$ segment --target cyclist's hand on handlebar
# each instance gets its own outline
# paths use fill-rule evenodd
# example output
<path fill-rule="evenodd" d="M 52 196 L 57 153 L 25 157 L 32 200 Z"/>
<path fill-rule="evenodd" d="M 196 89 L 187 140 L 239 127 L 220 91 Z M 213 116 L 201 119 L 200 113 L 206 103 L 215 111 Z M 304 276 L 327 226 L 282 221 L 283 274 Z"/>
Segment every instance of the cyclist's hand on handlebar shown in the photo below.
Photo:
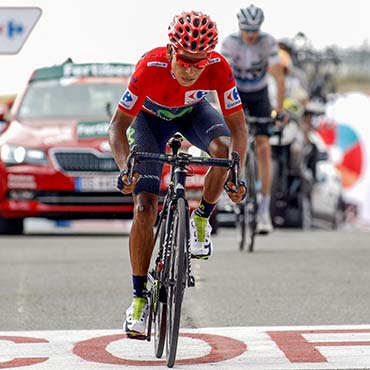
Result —
<path fill-rule="evenodd" d="M 123 194 L 127 195 L 132 193 L 136 186 L 137 182 L 139 179 L 140 175 L 138 172 L 134 172 L 131 183 L 129 183 L 128 175 L 127 171 L 120 171 L 122 172 L 118 175 L 117 182 L 117 189 L 121 191 Z"/>
<path fill-rule="evenodd" d="M 280 128 L 288 124 L 289 122 L 289 117 L 284 111 L 276 112 L 275 110 L 272 114 L 272 117 L 275 118 L 275 126 L 276 126 Z"/>
<path fill-rule="evenodd" d="M 226 184 L 228 189 L 230 189 L 231 190 L 226 190 L 227 194 L 231 200 L 235 203 L 240 203 L 245 197 L 247 192 L 247 188 L 245 182 L 241 180 L 239 182 L 239 186 L 238 191 L 236 186 L 232 181 L 228 181 Z"/>

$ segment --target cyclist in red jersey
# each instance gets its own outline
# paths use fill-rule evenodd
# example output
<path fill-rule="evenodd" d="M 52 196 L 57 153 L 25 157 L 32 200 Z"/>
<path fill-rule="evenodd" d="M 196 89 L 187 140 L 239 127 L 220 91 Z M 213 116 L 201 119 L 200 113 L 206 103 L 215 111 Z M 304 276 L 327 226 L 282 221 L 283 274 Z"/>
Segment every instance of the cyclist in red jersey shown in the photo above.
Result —
<path fill-rule="evenodd" d="M 145 330 L 148 311 L 146 284 L 148 271 L 152 253 L 154 235 L 153 228 L 157 217 L 160 182 L 162 165 L 142 163 L 135 167 L 134 179 L 131 185 L 127 185 L 126 162 L 131 145 L 138 144 L 140 151 L 165 153 L 167 140 L 178 131 L 194 145 L 207 152 L 211 157 L 228 158 L 232 150 L 239 152 L 242 165 L 245 158 L 247 138 L 247 130 L 242 106 L 236 87 L 233 73 L 226 59 L 214 50 L 218 40 L 217 25 L 208 16 L 200 12 L 190 11 L 174 17 L 168 28 L 169 42 L 167 46 L 156 48 L 146 53 L 138 62 L 127 89 L 123 94 L 111 122 L 109 130 L 109 139 L 114 158 L 121 172 L 118 178 L 118 188 L 125 194 L 133 193 L 135 206 L 129 244 L 133 279 L 133 302 L 126 312 L 124 329 L 130 338 L 141 338 Z M 210 237 L 211 229 L 208 220 L 222 192 L 225 181 L 234 191 L 236 185 L 227 180 L 227 170 L 220 168 L 211 168 L 205 178 L 202 199 L 199 206 L 191 215 L 191 252 L 194 257 L 205 259 L 212 253 L 213 247 Z M 223 115 L 209 104 L 206 98 L 207 92 L 212 90 L 217 92 Z M 229 197 L 235 202 L 241 202 L 246 190 L 245 186 L 241 186 L 237 192 L 228 192 Z"/>

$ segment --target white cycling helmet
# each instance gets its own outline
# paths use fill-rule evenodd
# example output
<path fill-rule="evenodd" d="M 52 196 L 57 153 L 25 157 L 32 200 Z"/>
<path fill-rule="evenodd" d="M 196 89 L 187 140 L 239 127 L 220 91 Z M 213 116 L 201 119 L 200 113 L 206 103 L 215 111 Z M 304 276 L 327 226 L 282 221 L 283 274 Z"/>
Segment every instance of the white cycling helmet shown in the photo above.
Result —
<path fill-rule="evenodd" d="M 264 20 L 264 14 L 261 8 L 257 7 L 252 4 L 253 5 L 251 5 L 244 9 L 240 9 L 239 14 L 238 12 L 237 17 L 239 21 L 239 27 L 241 30 L 253 32 L 259 31 L 260 27 Z"/>

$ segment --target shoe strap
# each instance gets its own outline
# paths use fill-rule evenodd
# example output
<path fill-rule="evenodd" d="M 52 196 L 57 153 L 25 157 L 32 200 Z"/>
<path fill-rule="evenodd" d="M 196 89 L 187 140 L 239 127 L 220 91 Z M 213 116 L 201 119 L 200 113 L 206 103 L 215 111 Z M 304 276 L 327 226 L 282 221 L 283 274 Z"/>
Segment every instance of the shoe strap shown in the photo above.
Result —
<path fill-rule="evenodd" d="M 202 217 L 195 214 L 193 216 L 194 221 L 196 226 L 197 232 L 198 241 L 201 242 L 205 242 L 208 218 Z"/>
<path fill-rule="evenodd" d="M 132 317 L 133 315 L 133 320 L 140 320 L 141 316 L 142 313 L 144 308 L 147 303 L 147 299 L 142 297 L 134 297 L 133 300 L 133 310 Z"/>

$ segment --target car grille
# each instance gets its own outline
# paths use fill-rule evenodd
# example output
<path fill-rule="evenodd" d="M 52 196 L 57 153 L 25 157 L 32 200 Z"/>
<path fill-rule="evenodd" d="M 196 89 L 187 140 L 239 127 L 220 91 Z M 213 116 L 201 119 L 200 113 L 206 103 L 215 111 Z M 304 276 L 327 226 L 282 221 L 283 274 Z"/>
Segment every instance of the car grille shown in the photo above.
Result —
<path fill-rule="evenodd" d="M 112 156 L 110 155 L 98 155 L 98 153 L 92 152 L 58 152 L 60 151 L 52 153 L 58 166 L 62 171 L 67 172 L 115 172 L 119 170 Z"/>

